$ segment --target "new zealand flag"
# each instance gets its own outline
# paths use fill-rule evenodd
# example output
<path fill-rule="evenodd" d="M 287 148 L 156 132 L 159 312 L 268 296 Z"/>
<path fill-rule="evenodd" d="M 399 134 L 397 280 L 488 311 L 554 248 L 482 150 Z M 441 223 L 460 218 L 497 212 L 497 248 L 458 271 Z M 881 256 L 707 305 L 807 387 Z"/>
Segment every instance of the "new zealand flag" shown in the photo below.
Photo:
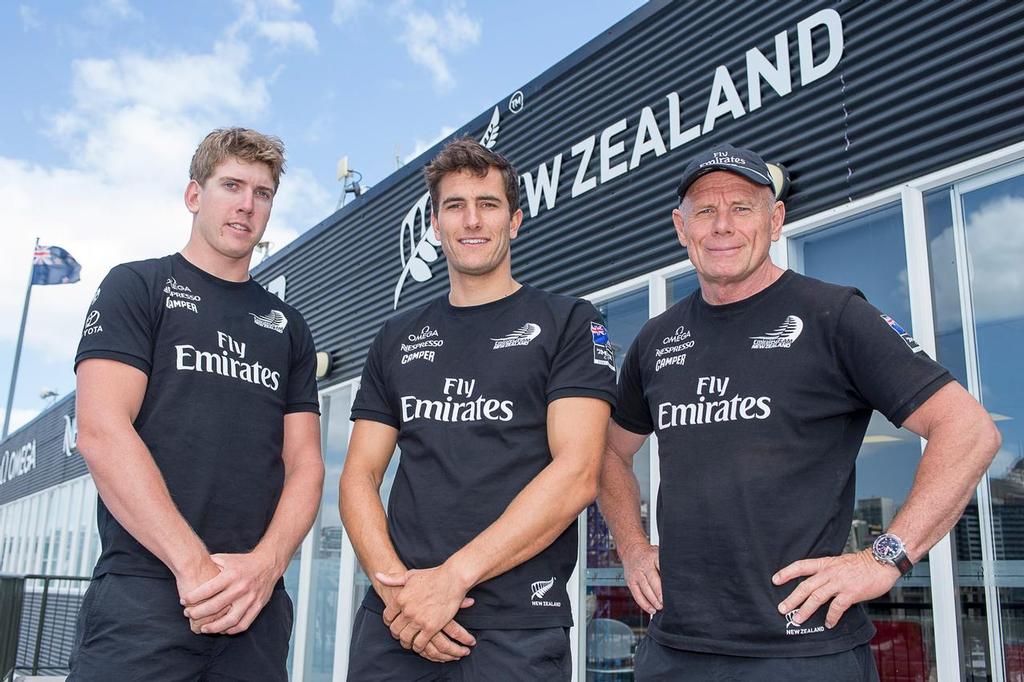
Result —
<path fill-rule="evenodd" d="M 32 280 L 33 285 L 47 285 L 71 283 L 79 282 L 81 266 L 65 249 L 55 246 L 38 246 L 34 252 Z"/>

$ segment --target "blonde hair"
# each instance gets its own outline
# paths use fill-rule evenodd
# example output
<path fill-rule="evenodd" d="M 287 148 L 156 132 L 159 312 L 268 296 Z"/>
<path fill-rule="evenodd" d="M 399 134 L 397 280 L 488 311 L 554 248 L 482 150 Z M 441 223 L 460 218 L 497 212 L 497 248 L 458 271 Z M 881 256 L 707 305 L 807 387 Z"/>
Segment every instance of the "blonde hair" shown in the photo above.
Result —
<path fill-rule="evenodd" d="M 215 168 L 225 160 L 232 158 L 247 162 L 259 162 L 267 165 L 272 175 L 275 192 L 278 187 L 281 175 L 285 172 L 284 144 L 278 137 L 263 134 L 251 129 L 235 127 L 217 129 L 209 133 L 200 144 L 193 155 L 190 166 L 190 178 L 202 186 L 213 173 Z"/>

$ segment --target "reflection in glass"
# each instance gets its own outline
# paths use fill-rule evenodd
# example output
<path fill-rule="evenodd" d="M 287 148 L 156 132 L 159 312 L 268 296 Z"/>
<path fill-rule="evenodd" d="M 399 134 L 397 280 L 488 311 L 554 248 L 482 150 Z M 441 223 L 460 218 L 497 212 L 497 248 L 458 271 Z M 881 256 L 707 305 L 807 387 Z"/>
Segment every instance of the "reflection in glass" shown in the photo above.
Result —
<path fill-rule="evenodd" d="M 924 199 L 937 360 L 945 366 L 964 387 L 968 385 L 960 298 L 954 241 L 951 187 L 947 186 L 926 194 Z M 963 643 L 964 675 L 967 680 L 983 680 L 989 677 L 988 651 L 989 644 L 977 496 L 973 496 L 951 534 L 956 575 L 959 584 L 960 628 Z"/>
<path fill-rule="evenodd" d="M 301 558 L 301 543 L 292 558 L 283 576 L 285 589 L 295 608 L 298 604 L 299 578 Z M 294 658 L 295 636 L 297 621 L 294 617 L 291 632 L 289 643 L 288 654 L 286 666 L 290 677 L 294 677 L 293 664 Z M 297 612 L 297 608 L 293 612 Z"/>
<path fill-rule="evenodd" d="M 1024 669 L 1024 578 L 1024 424 L 1024 391 L 1021 380 L 1024 375 L 1021 341 L 1024 331 L 1024 233 L 1021 229 L 1021 217 L 1024 213 L 1024 176 L 1017 176 L 962 194 L 962 201 L 968 256 L 975 340 L 982 401 L 1001 431 L 1003 443 L 989 470 L 994 545 L 996 566 L 994 579 L 999 588 L 1004 661 L 1008 680 Z"/>
<path fill-rule="evenodd" d="M 586 619 L 586 656 L 587 680 L 632 680 L 632 661 L 636 643 L 646 630 L 649 617 L 637 606 L 624 582 L 621 561 L 606 523 L 595 502 L 587 508 L 587 546 L 585 615 Z M 649 317 L 647 289 L 641 289 L 596 305 L 607 324 L 615 353 L 616 368 L 620 369 L 627 349 Z M 634 457 L 633 468 L 640 487 L 641 517 L 645 531 L 649 532 L 650 504 L 650 446 L 646 443 Z"/>
<path fill-rule="evenodd" d="M 699 282 L 697 278 L 696 271 L 690 271 L 667 280 L 667 305 L 670 307 L 687 296 L 691 293 L 699 288 Z"/>
<path fill-rule="evenodd" d="M 874 306 L 892 317 L 909 331 L 911 319 L 901 207 L 896 203 L 843 221 L 791 242 L 791 259 L 807 276 L 859 288 Z M 912 484 L 921 453 L 920 438 L 905 429 L 897 429 L 877 412 L 872 416 L 857 462 L 856 504 L 846 550 L 853 553 L 870 546 L 876 537 L 885 531 L 903 503 Z M 882 680 L 928 679 L 935 672 L 935 647 L 928 560 L 926 556 L 885 595 L 864 604 L 878 631 L 871 645 Z"/>
<path fill-rule="evenodd" d="M 340 563 L 343 533 L 339 510 L 337 484 L 330 484 L 339 480 L 348 447 L 351 387 L 345 386 L 329 394 L 322 399 L 324 429 L 323 446 L 325 478 L 320 508 L 311 532 L 312 537 L 310 601 L 307 617 L 305 672 L 304 679 L 313 682 L 328 682 L 332 679 L 336 628 Z"/>

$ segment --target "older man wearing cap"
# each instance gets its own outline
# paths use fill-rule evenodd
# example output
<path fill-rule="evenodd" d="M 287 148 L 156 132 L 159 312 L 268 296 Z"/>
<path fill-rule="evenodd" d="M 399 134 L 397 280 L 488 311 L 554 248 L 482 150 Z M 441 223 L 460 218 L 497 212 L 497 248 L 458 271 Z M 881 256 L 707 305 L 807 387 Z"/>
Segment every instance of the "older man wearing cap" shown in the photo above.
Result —
<path fill-rule="evenodd" d="M 723 145 L 693 160 L 684 171 L 672 217 L 679 240 L 695 268 L 701 288 L 646 324 L 626 355 L 609 433 L 599 501 L 623 559 L 627 583 L 638 604 L 652 615 L 650 630 L 636 651 L 636 680 L 878 680 L 868 643 L 875 630 L 860 602 L 885 594 L 955 523 L 999 445 L 999 435 L 986 411 L 894 321 L 871 306 L 857 289 L 821 282 L 778 267 L 769 258 L 769 244 L 779 238 L 786 213 L 769 167 L 755 152 Z M 911 492 L 889 529 L 867 550 L 842 555 L 853 515 L 856 456 L 874 410 L 928 440 Z M 651 546 L 640 522 L 638 484 L 632 470 L 632 458 L 652 431 L 658 435 L 661 482 L 658 498 L 660 546 Z"/>

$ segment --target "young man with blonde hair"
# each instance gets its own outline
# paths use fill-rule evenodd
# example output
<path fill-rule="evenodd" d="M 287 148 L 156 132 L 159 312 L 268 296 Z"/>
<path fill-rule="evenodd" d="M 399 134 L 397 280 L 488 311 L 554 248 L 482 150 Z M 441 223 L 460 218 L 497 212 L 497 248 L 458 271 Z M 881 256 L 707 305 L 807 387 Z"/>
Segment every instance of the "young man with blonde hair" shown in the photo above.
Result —
<path fill-rule="evenodd" d="M 280 580 L 299 542 L 310 528 L 319 503 L 323 481 L 313 339 L 301 315 L 249 277 L 250 258 L 265 230 L 285 162 L 281 140 L 236 127 L 210 132 L 194 154 L 184 198 L 192 219 L 191 238 L 179 254 L 115 266 L 104 279 L 91 304 L 76 359 L 78 444 L 99 491 L 98 522 L 103 549 L 81 608 L 70 681 L 235 679 L 284 680 L 293 608 Z"/>

